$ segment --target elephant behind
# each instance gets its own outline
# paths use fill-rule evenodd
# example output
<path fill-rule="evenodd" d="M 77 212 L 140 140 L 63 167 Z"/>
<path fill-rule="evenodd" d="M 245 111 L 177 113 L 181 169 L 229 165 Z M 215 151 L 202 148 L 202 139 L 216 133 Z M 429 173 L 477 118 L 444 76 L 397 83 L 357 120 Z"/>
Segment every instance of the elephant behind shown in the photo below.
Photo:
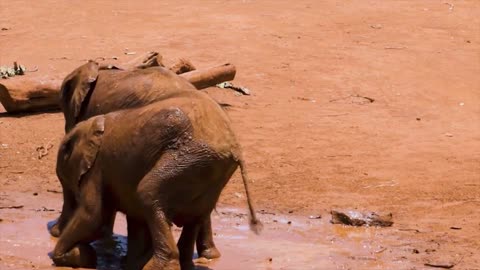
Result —
<path fill-rule="evenodd" d="M 52 258 L 57 266 L 89 267 L 93 265 L 95 259 L 88 242 L 97 237 L 105 218 L 117 210 L 127 214 L 128 232 L 127 269 L 180 269 L 191 269 L 195 241 L 199 231 L 215 206 L 221 192 L 239 165 L 241 170 L 249 207 L 251 228 L 257 232 L 261 226 L 255 215 L 247 185 L 248 181 L 240 149 L 225 112 L 207 94 L 197 91 L 186 91 L 173 97 L 138 108 L 119 111 L 93 117 L 76 125 L 65 137 L 59 149 L 57 160 L 57 173 L 65 192 L 75 198 L 75 211 L 66 211 L 68 221 L 55 247 Z M 177 248 L 170 230 L 172 223 L 183 227 Z M 150 241 L 153 255 L 140 248 L 145 241 Z M 142 233 L 143 228 L 149 229 Z"/>

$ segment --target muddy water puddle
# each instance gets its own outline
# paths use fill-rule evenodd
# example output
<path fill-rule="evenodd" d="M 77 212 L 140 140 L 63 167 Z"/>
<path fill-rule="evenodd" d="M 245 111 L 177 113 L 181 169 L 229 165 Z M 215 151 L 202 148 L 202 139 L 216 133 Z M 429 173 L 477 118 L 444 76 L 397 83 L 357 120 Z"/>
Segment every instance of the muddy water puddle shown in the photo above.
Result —
<path fill-rule="evenodd" d="M 286 216 L 264 213 L 259 216 L 265 225 L 261 235 L 256 235 L 249 231 L 247 216 L 236 209 L 222 208 L 212 215 L 216 243 L 222 254 L 221 259 L 211 261 L 197 260 L 197 269 L 408 269 L 408 263 L 403 260 L 396 260 L 388 246 L 395 242 L 394 238 L 389 236 L 389 228 L 360 228 L 329 224 L 329 216 L 317 219 L 300 216 Z M 48 234 L 47 223 L 57 217 L 58 212 L 32 212 L 27 210 L 9 209 L 0 211 L 2 221 L 0 225 L 0 269 L 54 269 L 48 254 L 54 247 L 56 240 Z M 120 257 L 126 254 L 126 223 L 123 215 L 118 215 L 115 227 L 115 237 L 94 244 L 98 254 L 98 269 L 120 269 Z M 180 229 L 174 227 L 174 233 L 178 237 Z"/>

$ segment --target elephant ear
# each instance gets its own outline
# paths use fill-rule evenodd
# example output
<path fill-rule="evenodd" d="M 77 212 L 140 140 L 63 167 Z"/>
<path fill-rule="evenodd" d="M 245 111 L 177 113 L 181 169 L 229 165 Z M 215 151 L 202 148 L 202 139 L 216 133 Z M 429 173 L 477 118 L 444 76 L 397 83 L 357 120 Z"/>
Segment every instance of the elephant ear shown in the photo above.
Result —
<path fill-rule="evenodd" d="M 97 157 L 102 144 L 105 118 L 101 115 L 80 123 L 70 132 L 66 136 L 59 150 L 59 153 L 57 159 L 57 168 L 56 168 L 59 179 L 73 190 L 78 191 L 82 177 L 89 172 L 95 163 Z"/>
<path fill-rule="evenodd" d="M 99 68 L 98 62 L 90 61 L 89 62 L 77 68 L 65 78 L 62 84 L 60 92 L 60 105 L 65 116 L 66 124 L 66 133 L 78 122 L 80 115 L 83 103 L 85 102 L 87 97 L 93 89 L 98 76 Z"/>
<path fill-rule="evenodd" d="M 81 147 L 79 147 L 80 155 L 80 159 L 77 165 L 78 170 L 76 174 L 76 178 L 79 186 L 83 175 L 85 175 L 93 166 L 98 155 L 99 150 L 101 146 L 104 132 L 104 125 L 105 119 L 103 115 L 92 118 L 94 120 L 89 124 L 88 131 L 81 138 L 82 142 L 80 143 Z"/>

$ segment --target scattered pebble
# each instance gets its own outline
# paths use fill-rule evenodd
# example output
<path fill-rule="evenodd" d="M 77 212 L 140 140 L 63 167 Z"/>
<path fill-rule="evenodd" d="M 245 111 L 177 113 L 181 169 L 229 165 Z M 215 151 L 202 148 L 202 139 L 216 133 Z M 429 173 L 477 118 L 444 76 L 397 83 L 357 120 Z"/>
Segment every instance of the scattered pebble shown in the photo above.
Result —
<path fill-rule="evenodd" d="M 310 214 L 309 219 L 321 219 L 321 215 L 311 215 Z"/>
<path fill-rule="evenodd" d="M 48 212 L 52 212 L 56 210 L 54 209 L 50 209 L 43 206 L 41 208 L 36 210 L 37 212 L 41 211 Z"/>
<path fill-rule="evenodd" d="M 293 223 L 290 221 L 288 221 L 287 224 L 290 225 Z"/>
<path fill-rule="evenodd" d="M 417 121 L 421 121 L 421 118 L 417 117 L 416 119 Z"/>
<path fill-rule="evenodd" d="M 34 191 L 33 196 L 37 196 L 38 194 L 39 193 L 35 192 Z"/>

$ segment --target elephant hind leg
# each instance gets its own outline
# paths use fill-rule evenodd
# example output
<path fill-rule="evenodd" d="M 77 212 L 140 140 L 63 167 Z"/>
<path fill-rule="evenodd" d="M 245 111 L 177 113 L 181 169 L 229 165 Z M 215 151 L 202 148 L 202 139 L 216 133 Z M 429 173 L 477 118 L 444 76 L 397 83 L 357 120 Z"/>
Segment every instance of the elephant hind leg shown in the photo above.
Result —
<path fill-rule="evenodd" d="M 148 203 L 142 206 L 145 206 L 146 217 L 151 236 L 152 241 L 153 253 L 151 258 L 143 268 L 143 270 L 153 270 L 157 269 L 174 270 L 180 270 L 179 257 L 179 252 L 176 246 L 171 230 L 171 226 L 168 221 L 162 208 L 154 203 Z"/>
<path fill-rule="evenodd" d="M 131 270 L 137 270 L 142 268 L 152 256 L 152 246 L 150 236 L 150 232 L 148 227 L 145 221 L 140 220 L 127 216 L 127 221 L 128 239 L 126 261 L 126 269 Z"/>
<path fill-rule="evenodd" d="M 221 255 L 220 251 L 216 247 L 213 240 L 213 235 L 210 214 L 208 216 L 202 219 L 198 234 L 196 240 L 196 244 L 198 255 L 199 257 L 203 257 L 208 259 L 212 259 L 219 258 Z"/>
<path fill-rule="evenodd" d="M 137 191 L 151 237 L 153 252 L 152 256 L 143 268 L 143 270 L 165 269 L 166 270 L 180 270 L 179 257 L 179 252 L 171 231 L 171 222 L 167 217 L 165 211 L 166 204 L 160 201 L 161 187 L 163 182 L 168 180 L 161 177 L 161 175 L 154 169 L 147 174 L 140 182 Z"/>
<path fill-rule="evenodd" d="M 200 222 L 195 221 L 184 225 L 179 240 L 177 244 L 180 254 L 180 262 L 182 270 L 189 270 L 194 269 L 194 265 L 192 261 L 194 250 L 195 241 L 201 226 Z"/>

